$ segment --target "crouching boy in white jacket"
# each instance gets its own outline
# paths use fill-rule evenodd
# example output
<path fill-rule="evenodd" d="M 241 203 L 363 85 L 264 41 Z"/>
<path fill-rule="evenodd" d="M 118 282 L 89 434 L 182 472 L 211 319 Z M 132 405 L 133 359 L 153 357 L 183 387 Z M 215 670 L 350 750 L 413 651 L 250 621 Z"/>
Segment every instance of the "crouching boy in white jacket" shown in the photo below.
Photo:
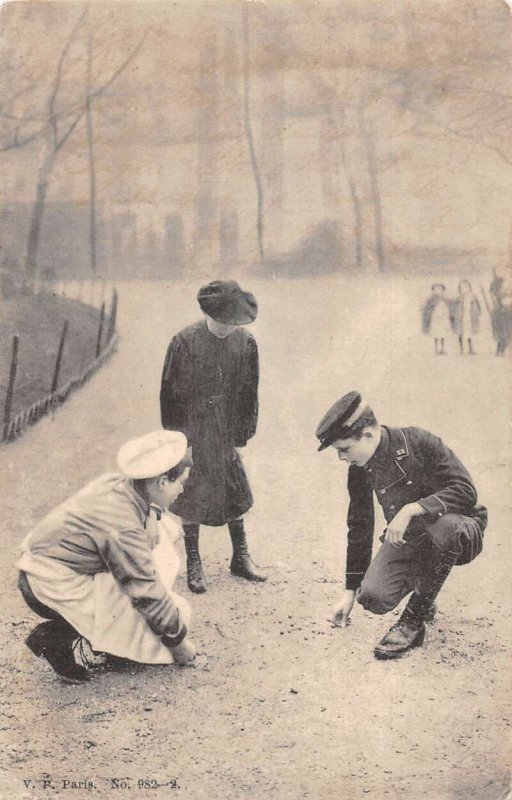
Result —
<path fill-rule="evenodd" d="M 102 475 L 50 512 L 24 540 L 22 558 L 18 561 L 20 590 L 30 608 L 48 621 L 39 624 L 30 634 L 25 643 L 36 656 L 44 657 L 64 681 L 81 684 L 91 679 L 85 663 L 77 663 L 74 652 L 77 642 L 86 640 L 93 650 L 144 663 L 192 665 L 197 649 L 188 636 L 190 609 L 187 602 L 172 591 L 171 579 L 160 576 L 155 559 L 155 523 L 151 511 L 159 517 L 181 493 L 189 472 L 186 437 L 181 432 L 161 430 L 128 442 L 119 451 L 117 460 L 121 472 Z"/>

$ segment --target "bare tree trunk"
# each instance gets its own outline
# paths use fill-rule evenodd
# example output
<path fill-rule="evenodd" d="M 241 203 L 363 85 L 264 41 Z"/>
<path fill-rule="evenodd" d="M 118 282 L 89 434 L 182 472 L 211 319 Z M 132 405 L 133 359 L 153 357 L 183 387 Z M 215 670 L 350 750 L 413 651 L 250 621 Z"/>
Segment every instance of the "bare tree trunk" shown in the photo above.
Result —
<path fill-rule="evenodd" d="M 91 270 L 96 275 L 97 269 L 96 224 L 96 178 L 92 112 L 92 103 L 91 99 L 92 91 L 91 81 L 92 61 L 92 38 L 90 32 L 88 36 L 87 55 L 87 77 L 86 94 L 87 98 L 86 111 L 86 124 L 88 151 L 89 179 L 90 196 L 89 215 L 89 239 Z"/>
<path fill-rule="evenodd" d="M 383 227 L 382 212 L 382 205 L 375 161 L 375 157 L 373 137 L 365 133 L 364 138 L 366 147 L 371 188 L 373 197 L 374 220 L 375 226 L 375 243 L 377 262 L 380 273 L 386 271 L 384 252 Z"/>
<path fill-rule="evenodd" d="M 49 178 L 53 168 L 55 154 L 51 148 L 51 145 L 48 145 L 44 160 L 39 172 L 36 190 L 36 198 L 32 210 L 29 230 L 25 263 L 25 274 L 32 287 L 35 283 L 38 275 L 38 261 L 37 261 L 40 239 L 41 228 L 45 205 Z"/>
<path fill-rule="evenodd" d="M 344 142 L 340 135 L 340 145 L 343 165 L 347 182 L 350 192 L 352 204 L 354 221 L 354 239 L 355 261 L 357 268 L 361 270 L 363 266 L 363 236 L 362 219 L 360 202 L 355 183 L 350 173 Z"/>
<path fill-rule="evenodd" d="M 355 254 L 355 262 L 358 269 L 362 269 L 363 262 L 362 253 L 362 219 L 359 199 L 355 185 L 351 177 L 349 180 L 349 185 L 353 209 L 355 225 L 354 233 L 355 232 L 354 242 Z"/>
<path fill-rule="evenodd" d="M 88 92 L 84 105 L 70 115 L 63 115 L 61 119 L 56 111 L 56 100 L 60 89 L 64 64 L 72 42 L 84 16 L 85 11 L 76 23 L 69 36 L 60 55 L 53 84 L 47 103 L 46 148 L 42 166 L 39 171 L 36 193 L 36 198 L 31 217 L 25 264 L 26 279 L 34 286 L 37 280 L 37 258 L 48 184 L 56 159 L 82 118 L 90 112 L 91 103 L 108 89 L 138 53 L 144 40 L 144 36 L 137 46 L 103 84 L 95 90 Z M 91 227 L 94 238 L 94 259 L 96 258 L 95 247 L 95 204 L 94 207 Z M 93 184 L 93 194 L 95 194 L 95 184 Z M 91 76 L 88 71 L 88 81 Z"/>
<path fill-rule="evenodd" d="M 247 137 L 252 168 L 257 194 L 257 235 L 260 264 L 264 264 L 264 201 L 263 188 L 255 151 L 250 112 L 250 70 L 249 47 L 249 4 L 246 0 L 243 5 L 243 31 L 244 53 L 243 71 L 244 89 L 244 127 Z"/>

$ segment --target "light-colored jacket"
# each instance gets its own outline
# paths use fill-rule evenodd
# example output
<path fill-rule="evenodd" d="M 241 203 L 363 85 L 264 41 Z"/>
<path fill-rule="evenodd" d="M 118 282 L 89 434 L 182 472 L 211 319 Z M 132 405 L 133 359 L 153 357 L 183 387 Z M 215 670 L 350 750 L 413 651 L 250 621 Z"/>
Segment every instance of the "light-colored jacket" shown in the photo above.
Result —
<path fill-rule="evenodd" d="M 22 569 L 29 567 L 31 555 L 61 563 L 78 574 L 92 576 L 99 573 L 110 572 L 123 593 L 129 597 L 133 606 L 144 618 L 154 633 L 161 635 L 168 629 L 175 629 L 177 618 L 176 606 L 157 574 L 153 560 L 151 540 L 146 528 L 150 507 L 136 491 L 131 481 L 117 474 L 105 474 L 90 483 L 47 515 L 25 539 L 22 546 L 24 553 L 18 565 Z"/>
<path fill-rule="evenodd" d="M 453 302 L 453 328 L 455 333 L 460 336 L 465 335 L 472 335 L 478 333 L 479 329 L 481 309 L 480 304 L 476 296 L 472 293 L 466 295 L 467 302 L 470 303 L 470 331 L 463 331 L 463 296 L 461 295 Z"/>

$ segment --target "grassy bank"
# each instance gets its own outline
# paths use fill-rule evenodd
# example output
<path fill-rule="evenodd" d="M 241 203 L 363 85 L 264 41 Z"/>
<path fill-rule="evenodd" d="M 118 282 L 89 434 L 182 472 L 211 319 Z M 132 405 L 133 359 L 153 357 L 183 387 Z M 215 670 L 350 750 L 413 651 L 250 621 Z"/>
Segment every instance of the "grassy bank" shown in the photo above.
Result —
<path fill-rule="evenodd" d="M 17 334 L 19 338 L 18 365 L 11 412 L 11 418 L 51 390 L 59 344 L 64 322 L 68 321 L 68 330 L 64 348 L 59 377 L 59 387 L 78 374 L 95 358 L 99 319 L 99 311 L 73 300 L 49 295 L 21 296 L 0 300 L 0 332 L 2 343 L 0 351 L 0 418 L 2 414 L 9 380 L 13 336 Z"/>

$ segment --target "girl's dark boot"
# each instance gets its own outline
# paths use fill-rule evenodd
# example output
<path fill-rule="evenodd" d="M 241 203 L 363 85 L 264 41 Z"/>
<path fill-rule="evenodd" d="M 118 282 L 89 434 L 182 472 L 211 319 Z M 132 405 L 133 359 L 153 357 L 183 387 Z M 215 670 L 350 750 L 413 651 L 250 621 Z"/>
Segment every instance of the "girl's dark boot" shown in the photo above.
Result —
<path fill-rule="evenodd" d="M 249 554 L 246 540 L 246 536 L 244 528 L 244 523 L 242 519 L 229 521 L 228 526 L 233 548 L 233 555 L 230 566 L 231 574 L 255 582 L 263 582 L 267 580 L 267 577 L 256 572 L 256 568 Z"/>
<path fill-rule="evenodd" d="M 199 525 L 194 523 L 187 523 L 183 525 L 185 547 L 187 556 L 187 581 L 190 590 L 195 593 L 203 593 L 207 591 L 207 585 L 199 552 Z"/>

